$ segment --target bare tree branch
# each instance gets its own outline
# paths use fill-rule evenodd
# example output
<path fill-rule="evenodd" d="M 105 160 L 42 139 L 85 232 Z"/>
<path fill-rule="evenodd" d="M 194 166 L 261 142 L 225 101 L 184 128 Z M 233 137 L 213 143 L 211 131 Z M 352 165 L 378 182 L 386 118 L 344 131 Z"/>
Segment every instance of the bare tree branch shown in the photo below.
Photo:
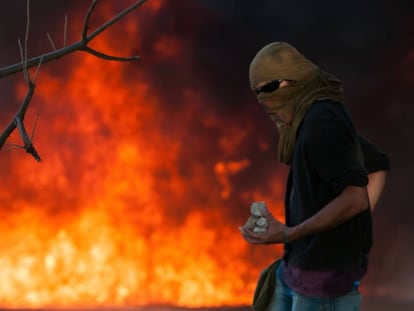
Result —
<path fill-rule="evenodd" d="M 15 129 L 17 127 L 22 138 L 24 146 L 19 146 L 27 151 L 26 152 L 30 154 L 40 163 L 41 159 L 38 154 L 32 143 L 34 128 L 32 133 L 32 137 L 29 136 L 24 126 L 24 117 L 35 90 L 35 85 L 30 79 L 29 73 L 25 73 L 26 80 L 28 85 L 28 90 L 24 100 L 18 111 L 13 119 L 1 134 L 0 137 L 0 149 L 6 140 Z M 27 68 L 24 69 L 27 71 Z"/>
<path fill-rule="evenodd" d="M 43 63 L 47 63 L 51 61 L 80 50 L 81 50 L 82 46 L 82 42 L 78 42 L 69 46 L 57 50 L 52 52 L 46 53 L 40 56 L 35 57 L 27 60 L 27 67 L 30 68 L 38 65 L 39 61 L 43 58 Z M 23 68 L 21 63 L 16 63 L 18 64 L 11 65 L 0 69 L 0 78 L 14 74 L 18 72 L 21 72 Z"/>
<path fill-rule="evenodd" d="M 30 68 L 37 65 L 43 56 L 43 63 L 47 63 L 53 60 L 55 60 L 71 53 L 84 50 L 88 43 L 105 30 L 125 16 L 143 4 L 147 0 L 139 0 L 126 9 L 121 12 L 115 16 L 110 20 L 99 27 L 92 33 L 86 36 L 86 42 L 82 39 L 72 44 L 48 53 L 27 60 L 27 67 Z M 6 67 L 0 68 L 0 78 L 22 71 L 22 63 L 11 65 Z M 132 61 L 140 58 L 137 55 L 135 58 L 131 58 L 131 62 Z M 84 25 L 84 29 L 87 29 L 89 27 Z M 92 7 L 93 3 L 97 2 L 97 0 L 94 0 L 91 6 Z"/>
<path fill-rule="evenodd" d="M 15 118 L 15 122 L 21 136 L 24 142 L 23 149 L 25 149 L 27 153 L 31 154 L 38 162 L 41 162 L 41 159 L 32 143 L 31 139 L 28 134 L 23 123 L 23 121 L 21 117 L 20 116 L 16 116 Z"/>
<path fill-rule="evenodd" d="M 97 36 L 102 32 L 117 22 L 121 19 L 126 15 L 133 11 L 138 7 L 143 4 L 146 0 L 141 0 L 136 2 L 129 7 L 118 14 L 112 18 L 112 19 L 105 23 L 88 36 L 87 37 L 88 42 L 95 38 Z"/>
<path fill-rule="evenodd" d="M 0 68 L 0 78 L 22 71 L 26 82 L 28 86 L 28 90 L 24 100 L 14 117 L 0 134 L 0 150 L 11 134 L 17 127 L 20 135 L 23 141 L 23 146 L 13 145 L 15 147 L 24 149 L 38 161 L 42 161 L 32 143 L 35 127 L 37 123 L 38 115 L 35 120 L 30 137 L 24 125 L 24 117 L 35 90 L 35 81 L 38 75 L 41 63 L 46 63 L 77 51 L 83 51 L 102 59 L 113 61 L 134 61 L 139 59 L 139 56 L 123 57 L 112 56 L 96 50 L 88 46 L 88 43 L 104 31 L 128 14 L 143 4 L 147 0 L 141 0 L 137 1 L 127 8 L 116 15 L 108 21 L 100 26 L 95 31 L 88 35 L 89 21 L 94 10 L 99 0 L 93 0 L 89 8 L 85 17 L 80 40 L 66 47 L 67 29 L 67 14 L 65 17 L 63 47 L 56 50 L 56 46 L 48 33 L 47 35 L 54 51 L 29 59 L 28 58 L 28 45 L 30 18 L 30 0 L 27 0 L 27 19 L 24 49 L 19 38 L 18 42 L 21 56 L 21 62 L 7 67 Z M 29 69 L 37 65 L 33 80 L 31 79 Z"/>
<path fill-rule="evenodd" d="M 87 39 L 87 31 L 89 26 L 89 20 L 93 10 L 94 9 L 96 5 L 98 0 L 93 0 L 91 4 L 85 17 L 85 18 L 82 30 L 82 41 L 86 44 L 88 40 Z"/>
<path fill-rule="evenodd" d="M 28 91 L 24 100 L 19 110 L 14 118 L 14 123 L 18 130 L 23 141 L 23 145 L 22 148 L 26 150 L 26 152 L 30 154 L 39 162 L 41 162 L 41 159 L 38 154 L 32 142 L 33 132 L 30 138 L 24 125 L 24 120 L 25 114 L 33 96 L 35 88 L 35 83 L 31 80 L 30 73 L 27 67 L 28 43 L 29 23 L 30 21 L 29 10 L 28 8 L 27 13 L 27 23 L 25 39 L 24 46 L 24 52 L 20 39 L 18 41 L 21 57 L 21 62 L 23 67 L 23 71 L 26 82 L 28 86 Z M 27 6 L 29 9 L 30 0 L 27 0 Z"/>
<path fill-rule="evenodd" d="M 112 56 L 102 53 L 91 48 L 86 46 L 83 50 L 97 57 L 107 60 L 125 62 L 137 60 L 141 57 L 138 56 L 126 57 L 122 57 Z"/>

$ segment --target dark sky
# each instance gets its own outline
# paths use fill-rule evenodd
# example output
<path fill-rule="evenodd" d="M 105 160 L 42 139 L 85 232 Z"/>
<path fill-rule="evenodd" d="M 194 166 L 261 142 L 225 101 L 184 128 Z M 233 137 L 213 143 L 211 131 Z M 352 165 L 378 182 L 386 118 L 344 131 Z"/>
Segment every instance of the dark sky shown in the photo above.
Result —
<path fill-rule="evenodd" d="M 353 116 L 357 129 L 389 154 L 392 166 L 384 194 L 373 215 L 375 239 L 372 260 L 373 273 L 367 275 L 370 281 L 390 284 L 406 298 L 414 296 L 414 271 L 412 264 L 414 257 L 413 183 L 414 169 L 414 109 L 413 105 L 414 73 L 414 5 L 412 1 L 357 0 L 341 1 L 317 0 L 313 1 L 299 0 L 177 0 L 165 2 L 165 6 L 143 26 L 144 45 L 138 53 L 143 57 L 140 66 L 152 69 L 153 74 L 148 78 L 171 98 L 178 96 L 173 89 L 165 87 L 172 82 L 192 87 L 202 96 L 209 96 L 213 105 L 202 109 L 210 109 L 225 120 L 243 114 L 257 121 L 258 130 L 268 137 L 276 136 L 276 130 L 262 114 L 249 90 L 248 77 L 248 68 L 250 60 L 261 47 L 272 41 L 287 41 L 322 68 L 341 79 L 345 85 L 346 103 Z M 16 36 L 24 32 L 25 1 L 19 0 L 2 4 L 2 10 L 7 10 L 7 17 L 0 19 L 1 65 L 6 65 L 18 60 Z M 47 25 L 63 24 L 63 13 L 80 9 L 85 10 L 88 1 L 58 1 L 32 0 L 33 33 L 62 32 L 57 27 L 50 30 Z M 180 37 L 185 42 L 187 62 L 146 62 L 152 52 L 149 46 L 152 39 L 161 33 Z M 32 40 L 32 52 L 42 51 L 47 41 L 43 39 Z M 10 86 L 5 82 L 0 85 L 0 93 L 7 99 L 6 91 Z M 270 173 L 258 162 L 254 167 L 266 176 Z M 138 12 L 136 16 L 140 19 L 149 19 Z M 277 161 L 269 156 L 265 161 Z M 166 106 L 173 111 L 175 107 Z"/>

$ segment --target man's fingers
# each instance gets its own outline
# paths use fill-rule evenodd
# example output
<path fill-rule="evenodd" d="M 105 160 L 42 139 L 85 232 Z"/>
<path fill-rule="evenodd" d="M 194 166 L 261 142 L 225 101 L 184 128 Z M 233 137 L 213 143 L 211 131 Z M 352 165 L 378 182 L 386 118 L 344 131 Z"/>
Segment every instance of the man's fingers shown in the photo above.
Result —
<path fill-rule="evenodd" d="M 250 230 L 243 227 L 239 227 L 239 229 L 244 237 L 251 238 L 253 234 Z"/>
<path fill-rule="evenodd" d="M 249 234 L 248 233 L 243 227 L 239 227 L 239 229 L 241 232 L 244 238 L 247 239 L 249 238 Z"/>
<path fill-rule="evenodd" d="M 247 234 L 246 230 L 242 227 L 239 227 L 239 229 L 241 232 L 243 236 L 247 235 Z"/>
<path fill-rule="evenodd" d="M 254 244 L 263 243 L 262 237 L 258 236 L 248 229 L 241 227 L 239 227 L 239 229 L 241 232 L 245 240 L 251 243 L 256 243 Z"/>

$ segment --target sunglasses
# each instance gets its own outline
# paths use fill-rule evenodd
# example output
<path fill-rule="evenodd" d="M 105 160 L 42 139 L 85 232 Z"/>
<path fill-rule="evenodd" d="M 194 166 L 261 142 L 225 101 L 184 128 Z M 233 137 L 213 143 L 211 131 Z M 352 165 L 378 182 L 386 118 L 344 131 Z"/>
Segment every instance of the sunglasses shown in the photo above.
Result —
<path fill-rule="evenodd" d="M 273 92 L 278 89 L 282 81 L 284 81 L 284 79 L 280 79 L 276 80 L 273 80 L 262 86 L 257 88 L 253 88 L 253 91 L 257 94 L 259 94 L 263 92 L 265 93 L 269 93 Z"/>

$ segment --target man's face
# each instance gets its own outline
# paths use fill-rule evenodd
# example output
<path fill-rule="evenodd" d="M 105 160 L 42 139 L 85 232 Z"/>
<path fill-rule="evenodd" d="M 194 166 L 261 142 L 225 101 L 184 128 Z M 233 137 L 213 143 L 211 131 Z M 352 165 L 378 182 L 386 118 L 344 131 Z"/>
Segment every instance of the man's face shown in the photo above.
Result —
<path fill-rule="evenodd" d="M 274 104 L 271 97 L 258 101 L 263 107 L 266 113 L 272 120 L 280 130 L 283 124 L 290 123 L 292 120 L 293 115 L 288 111 L 282 107 L 278 109 L 275 109 Z M 261 92 L 266 92 L 266 90 L 270 90 L 271 92 L 275 92 L 279 89 L 290 85 L 290 82 L 286 80 L 281 80 L 280 81 L 275 89 L 275 85 L 272 86 L 271 84 L 279 80 L 275 80 L 271 81 L 264 81 L 257 84 L 253 89 L 253 90 L 257 95 Z M 270 89 L 269 87 L 270 84 Z"/>

